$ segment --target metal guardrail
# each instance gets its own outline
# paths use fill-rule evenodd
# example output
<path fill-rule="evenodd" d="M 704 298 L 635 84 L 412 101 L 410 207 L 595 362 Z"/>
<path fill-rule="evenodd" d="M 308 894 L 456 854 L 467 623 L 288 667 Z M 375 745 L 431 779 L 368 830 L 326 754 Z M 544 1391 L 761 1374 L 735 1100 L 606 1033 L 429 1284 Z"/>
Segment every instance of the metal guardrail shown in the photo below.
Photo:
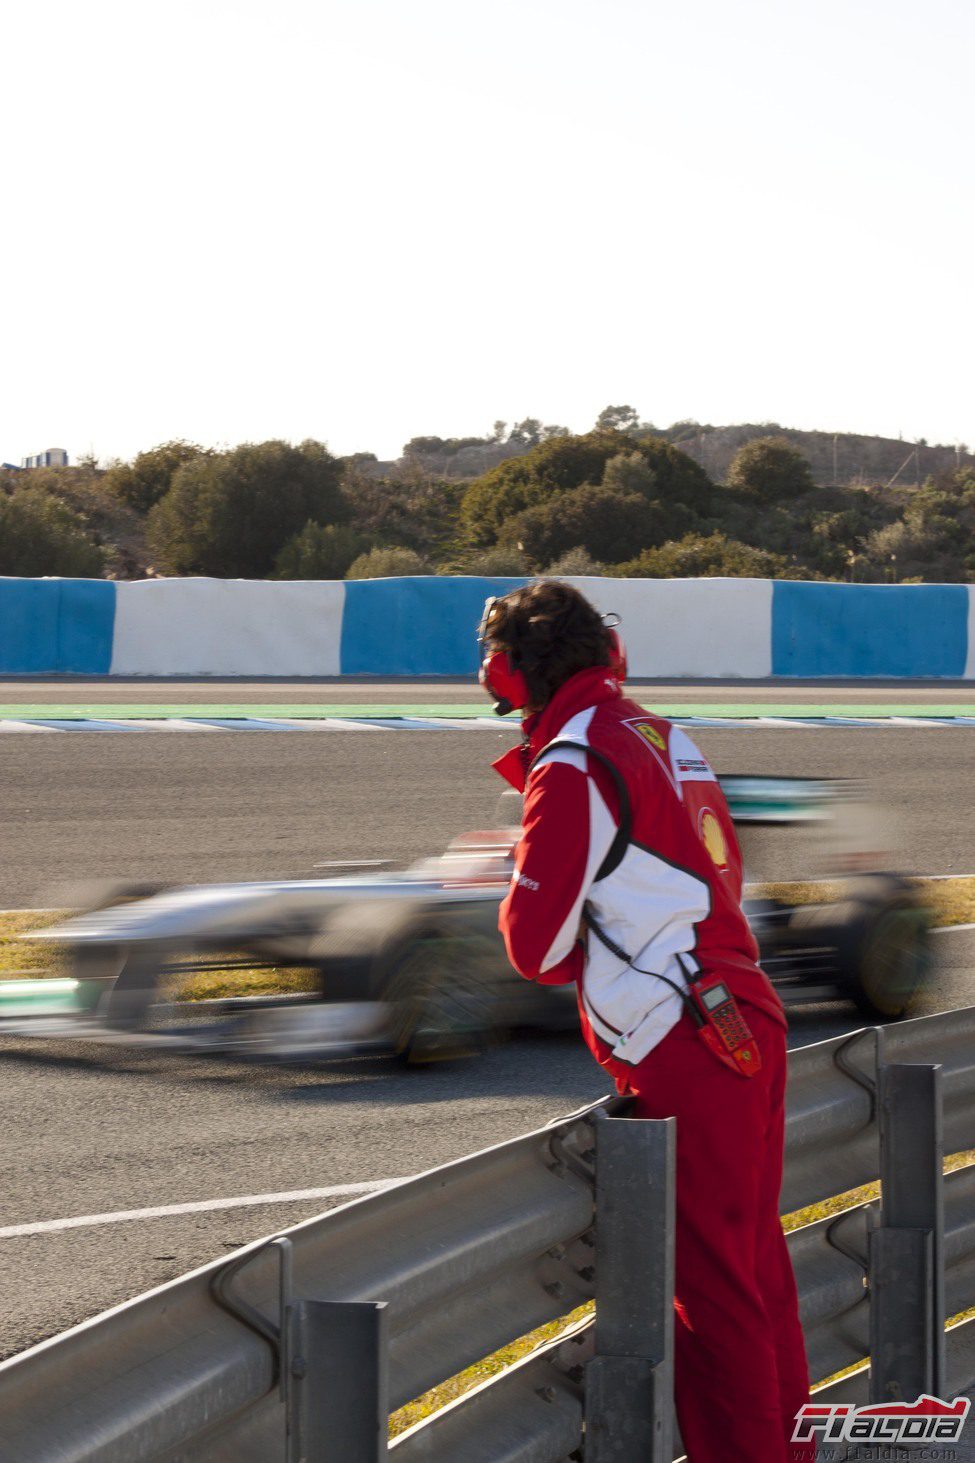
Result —
<path fill-rule="evenodd" d="M 388 1455 L 436 1463 L 564 1463 L 586 1437 L 585 1463 L 671 1458 L 669 1402 L 673 1123 L 617 1121 L 618 1104 L 603 1104 L 289 1229 L 281 1245 L 257 1244 L 149 1293 L 0 1365 L 0 1455 L 6 1463 L 298 1463 L 327 1430 L 333 1457 L 363 1463 Z M 936 1332 L 910 1310 L 908 1273 L 930 1292 L 943 1283 L 948 1315 L 975 1303 L 975 1168 L 940 1178 L 940 1153 L 975 1147 L 975 1014 L 975 1007 L 792 1051 L 783 1209 L 793 1210 L 885 1175 L 885 1207 L 862 1206 L 790 1234 L 813 1375 L 825 1376 L 877 1350 L 877 1316 L 914 1341 L 910 1355 L 884 1351 L 872 1383 L 860 1373 L 841 1394 L 851 1398 L 916 1373 L 959 1390 L 975 1381 L 975 1326 L 949 1332 L 945 1375 Z M 386 1447 L 386 1413 L 510 1341 L 596 1297 L 599 1318 L 482 1385 Z M 920 1154 L 919 1200 L 895 1179 Z"/>
<path fill-rule="evenodd" d="M 975 1006 L 882 1028 L 875 1027 L 789 1052 L 785 1175 L 781 1205 L 786 1214 L 879 1178 L 879 1159 L 875 1124 L 877 1068 L 882 1062 L 940 1064 L 944 1075 L 945 1151 L 951 1153 L 975 1147 Z"/>

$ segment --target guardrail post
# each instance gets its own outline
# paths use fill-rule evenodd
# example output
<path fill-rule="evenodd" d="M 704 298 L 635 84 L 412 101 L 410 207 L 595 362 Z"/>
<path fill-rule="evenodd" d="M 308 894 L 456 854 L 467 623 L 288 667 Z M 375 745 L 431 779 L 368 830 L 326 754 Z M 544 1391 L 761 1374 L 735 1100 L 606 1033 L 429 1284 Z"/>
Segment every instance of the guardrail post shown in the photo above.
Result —
<path fill-rule="evenodd" d="M 282 1363 L 286 1367 L 287 1463 L 376 1463 L 387 1455 L 388 1403 L 388 1327 L 386 1303 L 302 1301 L 292 1304 L 287 1311 L 286 1339 Z"/>
<path fill-rule="evenodd" d="M 942 1068 L 936 1065 L 884 1064 L 879 1068 L 879 1103 L 881 1199 L 879 1221 L 869 1236 L 871 1402 L 913 1401 L 923 1393 L 941 1397 L 946 1384 L 945 1358 L 943 1123 Z"/>
<path fill-rule="evenodd" d="M 596 1296 L 595 1357 L 587 1364 L 585 1390 L 586 1463 L 672 1463 L 675 1138 L 676 1120 L 608 1119 L 596 1121 Z"/>

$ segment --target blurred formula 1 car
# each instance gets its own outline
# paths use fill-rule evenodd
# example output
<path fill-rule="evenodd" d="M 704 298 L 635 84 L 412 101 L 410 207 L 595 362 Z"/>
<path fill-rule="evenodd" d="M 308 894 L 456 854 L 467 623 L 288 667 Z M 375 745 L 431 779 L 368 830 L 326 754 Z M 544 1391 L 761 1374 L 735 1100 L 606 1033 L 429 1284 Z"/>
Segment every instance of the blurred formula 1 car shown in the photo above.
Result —
<path fill-rule="evenodd" d="M 7 982 L 0 987 L 0 1030 L 201 1047 L 271 1057 L 324 1057 L 368 1051 L 394 1052 L 413 1061 L 457 1055 L 515 1028 L 567 1029 L 577 1024 L 574 987 L 544 987 L 523 980 L 510 969 L 497 930 L 497 909 L 510 881 L 520 799 L 507 793 L 505 827 L 460 835 L 441 855 L 398 873 L 352 865 L 340 876 L 312 880 L 204 886 L 155 893 L 117 888 L 109 903 L 24 937 L 65 948 L 72 968 L 64 981 Z M 759 839 L 806 824 L 811 845 L 819 842 L 834 873 L 830 903 L 797 903 L 785 897 L 746 898 L 746 910 L 761 948 L 763 964 L 785 1001 L 849 998 L 870 1021 L 902 1017 L 926 976 L 928 919 L 912 883 L 896 875 L 876 872 L 873 825 L 855 791 L 843 783 L 794 778 L 722 777 L 722 783 L 751 868 Z M 307 968 L 317 973 L 316 990 L 301 994 L 166 1005 L 160 997 L 182 973 L 260 967 Z"/>

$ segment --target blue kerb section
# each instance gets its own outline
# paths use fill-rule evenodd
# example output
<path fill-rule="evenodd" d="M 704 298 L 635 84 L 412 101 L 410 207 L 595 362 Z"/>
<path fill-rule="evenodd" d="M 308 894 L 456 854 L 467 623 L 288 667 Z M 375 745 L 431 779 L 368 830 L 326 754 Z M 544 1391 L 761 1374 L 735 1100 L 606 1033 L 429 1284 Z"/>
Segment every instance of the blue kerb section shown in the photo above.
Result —
<path fill-rule="evenodd" d="M 778 581 L 774 585 L 772 615 L 772 675 L 810 677 L 963 677 L 966 670 L 969 594 L 965 585 L 855 585 Z"/>
<path fill-rule="evenodd" d="M 346 583 L 341 645 L 341 674 L 474 676 L 478 668 L 476 632 L 487 596 L 501 595 L 525 581 L 518 578 L 451 577 L 431 576 L 393 579 L 351 580 Z"/>
<path fill-rule="evenodd" d="M 111 667 L 115 612 L 116 588 L 114 582 L 78 579 L 30 579 L 0 578 L 0 674 L 36 674 L 53 673 L 107 675 Z"/>

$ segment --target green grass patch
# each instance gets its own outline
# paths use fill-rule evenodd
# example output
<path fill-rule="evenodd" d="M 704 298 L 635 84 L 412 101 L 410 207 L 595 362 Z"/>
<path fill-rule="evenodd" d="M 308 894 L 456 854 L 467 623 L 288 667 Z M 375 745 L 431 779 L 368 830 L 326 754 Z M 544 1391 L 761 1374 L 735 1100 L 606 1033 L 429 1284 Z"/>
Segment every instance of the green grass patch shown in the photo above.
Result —
<path fill-rule="evenodd" d="M 94 720 L 214 718 L 223 719 L 258 718 L 307 718 L 346 717 L 393 718 L 403 716 L 464 718 L 484 715 L 490 710 L 486 698 L 458 703 L 399 702 L 389 703 L 324 702 L 319 704 L 253 703 L 80 703 L 0 703 L 0 720 Z M 817 703 L 741 702 L 672 702 L 654 705 L 655 712 L 668 718 L 699 717 L 724 719 L 838 717 L 857 719 L 971 717 L 975 703 L 879 703 L 833 702 L 827 700 Z M 508 724 L 517 729 L 518 717 L 510 717 Z"/>

